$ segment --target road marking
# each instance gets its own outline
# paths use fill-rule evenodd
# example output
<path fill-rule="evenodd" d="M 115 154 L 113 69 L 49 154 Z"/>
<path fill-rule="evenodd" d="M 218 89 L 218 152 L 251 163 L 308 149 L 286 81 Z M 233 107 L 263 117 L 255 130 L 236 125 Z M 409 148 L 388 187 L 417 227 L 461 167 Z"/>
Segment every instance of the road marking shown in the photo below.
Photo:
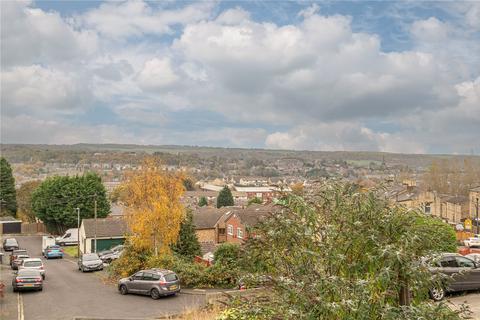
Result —
<path fill-rule="evenodd" d="M 17 308 L 18 316 L 18 320 L 24 320 L 24 311 L 23 300 L 23 296 L 19 293 L 17 293 L 17 299 L 18 303 Z"/>

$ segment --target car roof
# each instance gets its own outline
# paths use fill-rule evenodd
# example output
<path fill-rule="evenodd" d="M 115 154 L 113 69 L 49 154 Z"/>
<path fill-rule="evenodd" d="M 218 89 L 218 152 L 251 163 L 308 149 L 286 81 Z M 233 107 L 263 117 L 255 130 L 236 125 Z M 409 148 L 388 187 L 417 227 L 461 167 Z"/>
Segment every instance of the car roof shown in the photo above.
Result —
<path fill-rule="evenodd" d="M 15 249 L 17 250 L 13 250 L 12 253 L 27 252 L 27 250 L 25 249 Z"/>

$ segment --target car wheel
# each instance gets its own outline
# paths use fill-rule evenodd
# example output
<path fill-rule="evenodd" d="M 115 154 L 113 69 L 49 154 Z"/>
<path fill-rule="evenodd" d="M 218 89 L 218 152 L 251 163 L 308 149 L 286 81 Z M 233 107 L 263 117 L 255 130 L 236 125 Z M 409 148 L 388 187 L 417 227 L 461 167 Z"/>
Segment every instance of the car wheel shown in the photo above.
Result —
<path fill-rule="evenodd" d="M 13 292 L 17 292 L 17 290 L 14 286 L 13 288 Z"/>
<path fill-rule="evenodd" d="M 156 300 L 160 298 L 160 294 L 158 290 L 154 288 L 150 291 L 150 295 L 152 299 Z"/>
<path fill-rule="evenodd" d="M 124 295 L 128 294 L 128 290 L 126 286 L 127 285 L 121 285 L 120 288 L 120 292 L 123 296 Z"/>
<path fill-rule="evenodd" d="M 46 276 L 47 275 L 42 275 L 42 279 L 45 280 Z"/>
<path fill-rule="evenodd" d="M 435 301 L 440 301 L 444 299 L 445 295 L 445 290 L 444 288 L 439 286 L 440 287 L 437 287 L 430 289 L 429 294 L 430 292 L 430 297 Z"/>
<path fill-rule="evenodd" d="M 43 291 L 43 288 L 41 287 L 37 290 L 39 291 Z"/>

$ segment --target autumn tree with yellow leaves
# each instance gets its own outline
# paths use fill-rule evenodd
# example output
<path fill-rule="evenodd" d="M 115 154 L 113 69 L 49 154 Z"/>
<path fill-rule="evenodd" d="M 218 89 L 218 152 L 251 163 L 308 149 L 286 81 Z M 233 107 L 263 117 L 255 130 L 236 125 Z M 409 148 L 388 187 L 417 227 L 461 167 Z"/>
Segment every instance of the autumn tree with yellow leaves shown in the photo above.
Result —
<path fill-rule="evenodd" d="M 122 199 L 127 207 L 127 222 L 130 231 L 129 240 L 132 245 L 138 249 L 143 250 L 152 250 L 157 255 L 170 253 L 170 246 L 177 241 L 181 223 L 184 219 L 185 211 L 180 199 L 184 192 L 183 176 L 178 173 L 172 173 L 162 170 L 158 161 L 154 157 L 146 159 L 142 165 L 140 170 L 134 171 L 128 174 L 127 181 L 122 187 L 123 195 Z"/>

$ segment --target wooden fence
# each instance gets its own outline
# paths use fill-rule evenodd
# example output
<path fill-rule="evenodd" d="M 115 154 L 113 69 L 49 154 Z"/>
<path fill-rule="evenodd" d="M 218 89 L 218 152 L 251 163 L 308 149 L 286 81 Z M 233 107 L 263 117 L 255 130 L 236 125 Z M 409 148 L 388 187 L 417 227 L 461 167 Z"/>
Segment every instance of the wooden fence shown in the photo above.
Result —
<path fill-rule="evenodd" d="M 30 234 L 41 233 L 45 233 L 46 231 L 45 225 L 41 222 L 36 222 L 38 223 L 22 223 L 21 228 L 21 233 L 24 234 Z"/>

